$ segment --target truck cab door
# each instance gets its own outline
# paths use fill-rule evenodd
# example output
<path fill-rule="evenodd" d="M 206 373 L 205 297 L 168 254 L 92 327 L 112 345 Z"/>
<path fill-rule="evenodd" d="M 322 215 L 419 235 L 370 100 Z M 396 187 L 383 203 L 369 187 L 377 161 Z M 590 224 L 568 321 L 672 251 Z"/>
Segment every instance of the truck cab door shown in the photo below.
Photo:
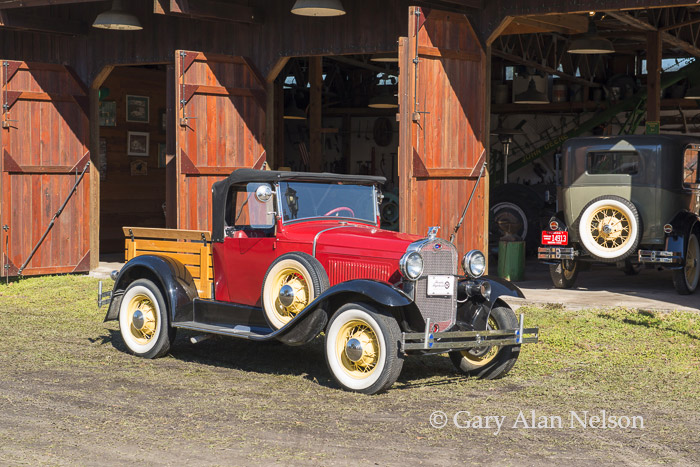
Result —
<path fill-rule="evenodd" d="M 255 193 L 261 183 L 249 183 L 246 185 L 232 186 L 227 200 L 225 218 L 225 237 L 223 243 L 216 244 L 214 250 L 214 260 L 217 271 L 216 292 L 217 299 L 252 306 L 261 306 L 261 292 L 263 280 L 268 267 L 275 257 L 274 245 L 275 239 L 275 213 L 273 197 L 264 203 L 257 199 Z"/>

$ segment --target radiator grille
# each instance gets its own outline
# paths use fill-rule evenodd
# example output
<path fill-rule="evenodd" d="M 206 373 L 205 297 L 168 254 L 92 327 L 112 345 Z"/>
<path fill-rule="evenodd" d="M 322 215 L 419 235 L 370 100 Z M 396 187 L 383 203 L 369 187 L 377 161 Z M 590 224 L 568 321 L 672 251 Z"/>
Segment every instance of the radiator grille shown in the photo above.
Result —
<path fill-rule="evenodd" d="M 427 296 L 427 275 L 457 275 L 457 253 L 454 246 L 444 240 L 437 239 L 426 242 L 419 251 L 423 258 L 424 264 L 424 272 L 420 279 L 415 282 L 415 301 L 424 319 L 430 318 L 431 323 L 438 323 L 440 332 L 455 323 L 456 316 L 457 281 L 455 277 L 452 297 Z M 441 245 L 437 249 L 436 245 Z"/>
<path fill-rule="evenodd" d="M 385 263 L 349 261 L 343 260 L 329 259 L 329 280 L 331 286 L 347 280 L 360 279 L 371 279 L 375 280 L 388 281 L 395 268 L 390 265 Z"/>

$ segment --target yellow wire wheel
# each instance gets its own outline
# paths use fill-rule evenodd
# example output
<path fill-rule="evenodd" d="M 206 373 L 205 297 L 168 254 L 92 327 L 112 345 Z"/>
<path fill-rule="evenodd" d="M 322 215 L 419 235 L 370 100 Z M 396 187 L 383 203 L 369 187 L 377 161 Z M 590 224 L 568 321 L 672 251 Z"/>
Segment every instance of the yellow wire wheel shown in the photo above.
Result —
<path fill-rule="evenodd" d="M 261 300 L 267 321 L 275 330 L 283 327 L 301 312 L 319 295 L 328 288 L 328 279 L 324 269 L 316 259 L 304 253 L 290 253 L 281 256 L 270 266 L 264 279 Z"/>
<path fill-rule="evenodd" d="M 695 232 L 688 235 L 683 268 L 674 270 L 673 282 L 677 292 L 683 295 L 693 293 L 697 288 L 700 277 L 700 242 Z"/>
<path fill-rule="evenodd" d="M 491 346 L 489 347 L 476 348 L 465 350 L 460 352 L 463 358 L 469 361 L 470 364 L 477 367 L 484 366 L 491 362 L 497 356 L 500 346 Z M 487 330 L 498 330 L 499 328 L 493 316 L 490 316 L 488 321 Z"/>
<path fill-rule="evenodd" d="M 621 261 L 635 252 L 639 243 L 640 233 L 640 220 L 638 212 L 634 205 L 629 200 L 616 196 L 603 196 L 594 200 L 586 206 L 581 214 L 579 224 L 579 235 L 582 246 L 589 254 L 600 261 L 611 262 Z"/>
<path fill-rule="evenodd" d="M 119 317 L 120 334 L 130 353 L 147 358 L 153 358 L 164 355 L 169 349 L 170 343 L 174 338 L 174 329 L 170 328 L 168 324 L 167 312 L 162 294 L 154 283 L 145 279 L 140 279 L 130 284 L 123 295 L 120 306 Z"/>
<path fill-rule="evenodd" d="M 367 394 L 374 394 L 390 387 L 399 376 L 403 363 L 403 355 L 398 354 L 398 347 L 401 331 L 395 318 L 390 315 L 381 313 L 369 305 L 362 303 L 347 303 L 335 312 L 328 325 L 325 338 L 325 351 L 327 364 L 333 377 L 344 389 Z"/>

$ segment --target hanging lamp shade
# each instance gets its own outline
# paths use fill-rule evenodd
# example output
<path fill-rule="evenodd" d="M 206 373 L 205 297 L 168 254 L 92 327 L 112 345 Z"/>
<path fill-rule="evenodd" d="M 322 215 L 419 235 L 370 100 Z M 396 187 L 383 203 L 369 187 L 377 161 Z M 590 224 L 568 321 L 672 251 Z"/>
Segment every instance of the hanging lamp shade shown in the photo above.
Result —
<path fill-rule="evenodd" d="M 389 52 L 385 53 L 378 53 L 374 54 L 370 57 L 370 61 L 375 62 L 382 62 L 387 63 L 398 62 L 398 52 Z"/>
<path fill-rule="evenodd" d="M 373 108 L 381 109 L 398 108 L 398 104 L 397 99 L 391 92 L 385 92 L 370 98 L 369 102 L 368 107 Z"/>
<path fill-rule="evenodd" d="M 309 16 L 324 17 L 345 15 L 346 13 L 340 0 L 297 0 L 291 10 L 293 14 L 304 16 Z"/>
<path fill-rule="evenodd" d="M 545 104 L 549 103 L 548 97 L 543 93 L 537 90 L 536 84 L 533 78 L 531 77 L 528 85 L 528 89 L 525 91 L 516 95 L 514 98 L 514 103 L 523 104 Z"/>
<path fill-rule="evenodd" d="M 567 53 L 582 54 L 597 54 L 614 53 L 615 51 L 611 41 L 599 35 L 598 34 L 594 21 L 590 18 L 589 23 L 588 32 L 578 37 L 572 41 L 567 49 Z"/>
<path fill-rule="evenodd" d="M 121 0 L 114 0 L 111 9 L 99 14 L 96 18 L 92 26 L 96 28 L 104 29 L 128 31 L 142 30 L 143 28 L 136 16 L 124 10 Z"/>
<path fill-rule="evenodd" d="M 307 118 L 305 112 L 298 107 L 295 101 L 292 101 L 285 107 L 284 112 L 283 119 L 288 120 L 306 120 Z"/>

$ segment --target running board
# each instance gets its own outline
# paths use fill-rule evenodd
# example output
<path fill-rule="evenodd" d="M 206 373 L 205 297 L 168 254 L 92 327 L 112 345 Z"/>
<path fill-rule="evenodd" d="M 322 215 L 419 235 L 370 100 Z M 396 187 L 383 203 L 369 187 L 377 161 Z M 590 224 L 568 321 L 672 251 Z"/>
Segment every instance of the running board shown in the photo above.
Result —
<path fill-rule="evenodd" d="M 256 340 L 269 340 L 272 336 L 273 330 L 269 328 L 253 327 L 244 325 L 228 326 L 216 325 L 190 321 L 183 322 L 175 322 L 171 325 L 176 328 L 186 329 L 196 331 L 207 333 Z"/>

